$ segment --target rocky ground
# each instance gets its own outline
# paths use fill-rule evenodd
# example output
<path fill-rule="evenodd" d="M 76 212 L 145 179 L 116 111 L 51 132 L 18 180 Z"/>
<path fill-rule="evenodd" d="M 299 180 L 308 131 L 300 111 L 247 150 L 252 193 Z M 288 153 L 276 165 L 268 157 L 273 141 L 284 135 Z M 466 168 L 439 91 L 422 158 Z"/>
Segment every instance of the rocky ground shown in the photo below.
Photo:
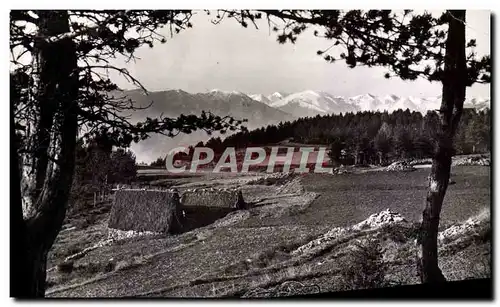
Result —
<path fill-rule="evenodd" d="M 415 169 L 415 167 L 404 161 L 399 161 L 391 164 L 385 169 L 388 171 L 414 171 Z"/>
<path fill-rule="evenodd" d="M 490 166 L 491 159 L 490 154 L 474 154 L 470 155 L 459 155 L 452 157 L 452 166 Z M 427 158 L 425 159 L 412 159 L 406 162 L 410 165 L 414 166 L 421 165 L 428 165 L 432 164 L 432 159 Z"/>
<path fill-rule="evenodd" d="M 130 233 L 117 235 L 106 228 L 110 203 L 101 203 L 92 215 L 69 219 L 49 256 L 47 297 L 128 297 L 132 296 L 205 297 L 266 297 L 418 283 L 415 264 L 417 224 L 414 219 L 402 215 L 394 208 L 381 210 L 352 221 L 358 220 L 349 225 L 333 224 L 326 212 L 328 204 L 318 211 L 318 198 L 325 197 L 320 190 L 311 190 L 303 180 L 310 181 L 312 176 L 291 176 L 278 174 L 212 178 L 205 180 L 182 181 L 176 186 L 179 190 L 200 187 L 241 188 L 245 198 L 252 205 L 252 209 L 233 212 L 209 225 L 175 236 Z M 489 210 L 484 209 L 461 222 L 444 223 L 439 236 L 440 266 L 448 280 L 490 277 L 490 240 L 491 234 Z M 311 215 L 313 210 L 324 215 L 324 222 L 317 215 Z M 321 176 L 355 176 L 339 174 Z M 359 215 L 369 211 L 358 211 Z"/>

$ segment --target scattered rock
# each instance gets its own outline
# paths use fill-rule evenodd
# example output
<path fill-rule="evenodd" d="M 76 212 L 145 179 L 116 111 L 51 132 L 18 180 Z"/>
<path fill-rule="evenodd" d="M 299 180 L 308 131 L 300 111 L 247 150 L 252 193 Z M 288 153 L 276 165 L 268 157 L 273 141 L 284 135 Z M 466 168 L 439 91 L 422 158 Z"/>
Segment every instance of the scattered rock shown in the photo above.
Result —
<path fill-rule="evenodd" d="M 490 166 L 490 159 L 486 157 L 481 156 L 478 156 L 474 157 L 465 157 L 457 159 L 453 161 L 452 162 L 452 166 Z"/>
<path fill-rule="evenodd" d="M 423 159 L 415 159 L 408 161 L 408 164 L 413 166 L 418 165 L 425 165 L 432 164 L 432 159 L 430 158 L 427 158 Z"/>
<path fill-rule="evenodd" d="M 314 250 L 320 249 L 324 246 L 331 242 L 344 236 L 346 236 L 355 232 L 377 229 L 392 224 L 409 223 L 406 219 L 398 213 L 394 212 L 389 209 L 387 209 L 379 213 L 373 214 L 365 220 L 350 227 L 336 227 L 316 239 L 311 241 L 306 244 L 301 246 L 291 253 L 297 255 L 298 254 L 314 252 Z"/>
<path fill-rule="evenodd" d="M 351 173 L 343 166 L 345 165 L 342 165 L 338 167 L 333 169 L 332 174 L 338 175 L 339 174 L 344 174 Z"/>
<path fill-rule="evenodd" d="M 417 169 L 412 165 L 408 163 L 405 161 L 398 161 L 389 165 L 386 169 L 386 171 L 413 171 Z"/>
<path fill-rule="evenodd" d="M 148 231 L 140 232 L 131 230 L 127 231 L 110 228 L 108 228 L 108 240 L 116 241 L 135 237 L 153 235 L 157 235 L 157 233 Z"/>
<path fill-rule="evenodd" d="M 489 212 L 487 212 L 477 217 L 472 217 L 467 220 L 463 223 L 458 225 L 454 225 L 441 232 L 438 233 L 438 240 L 441 242 L 450 242 L 458 239 L 467 237 L 476 233 L 483 227 L 485 223 L 489 223 Z"/>
<path fill-rule="evenodd" d="M 405 223 L 408 221 L 398 213 L 394 212 L 389 209 L 387 209 L 379 213 L 374 214 L 369 217 L 365 220 L 351 227 L 353 230 L 357 230 L 370 229 L 378 228 L 389 224 L 398 223 Z"/>

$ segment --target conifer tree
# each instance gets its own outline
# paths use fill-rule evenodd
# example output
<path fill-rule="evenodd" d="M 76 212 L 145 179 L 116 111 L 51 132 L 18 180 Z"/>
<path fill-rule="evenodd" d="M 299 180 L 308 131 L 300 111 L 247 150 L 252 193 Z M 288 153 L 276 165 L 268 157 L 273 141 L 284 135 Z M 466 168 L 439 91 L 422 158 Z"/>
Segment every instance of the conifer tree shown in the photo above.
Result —
<path fill-rule="evenodd" d="M 437 248 L 437 236 L 440 214 L 449 181 L 454 137 L 461 118 L 467 88 L 475 83 L 489 83 L 491 79 L 491 60 L 489 54 L 479 59 L 473 50 L 476 44 L 474 38 L 467 42 L 465 38 L 466 14 L 465 10 L 446 10 L 438 18 L 427 12 L 418 14 L 411 11 L 395 12 L 388 10 L 351 10 L 347 11 L 335 10 L 295 10 L 231 11 L 221 10 L 216 17 L 219 22 L 226 14 L 240 22 L 242 26 L 257 25 L 256 20 L 264 18 L 277 34 L 277 42 L 282 43 L 294 43 L 308 27 L 320 28 L 313 31 L 315 35 L 332 41 L 332 45 L 326 50 L 316 52 L 328 62 L 344 61 L 351 69 L 360 66 L 381 66 L 390 69 L 384 76 L 390 78 L 395 77 L 404 80 L 415 80 L 420 77 L 432 82 L 440 82 L 442 86 L 442 102 L 438 111 L 439 123 L 437 131 L 436 150 L 434 154 L 425 206 L 422 217 L 421 234 L 418 240 L 420 246 L 419 261 L 419 271 L 422 282 L 439 282 L 445 279 L 438 265 Z"/>
<path fill-rule="evenodd" d="M 198 116 L 192 115 L 175 118 L 149 118 L 133 125 L 123 114 L 139 109 L 133 102 L 115 93 L 119 88 L 109 77 L 109 71 L 116 71 L 138 87 L 144 88 L 125 68 L 112 65 L 111 59 L 121 56 L 133 60 L 135 51 L 142 46 L 151 46 L 167 39 L 157 31 L 166 26 L 175 34 L 191 26 L 191 11 L 131 11 L 121 10 L 81 11 L 77 10 L 63 11 L 42 10 L 20 11 L 10 12 L 10 43 L 11 59 L 10 80 L 12 135 L 16 140 L 11 147 L 13 181 L 10 182 L 14 192 L 11 201 L 11 233 L 17 236 L 11 239 L 17 246 L 13 248 L 11 270 L 11 295 L 17 297 L 43 297 L 45 292 L 46 266 L 47 254 L 61 228 L 66 212 L 68 200 L 73 180 L 78 135 L 87 140 L 99 135 L 106 135 L 112 145 L 122 147 L 146 138 L 153 133 L 159 133 L 171 137 L 179 133 L 189 133 L 200 128 L 209 131 L 225 131 L 232 127 L 241 128 L 240 122 L 228 117 L 220 117 L 205 112 Z"/>

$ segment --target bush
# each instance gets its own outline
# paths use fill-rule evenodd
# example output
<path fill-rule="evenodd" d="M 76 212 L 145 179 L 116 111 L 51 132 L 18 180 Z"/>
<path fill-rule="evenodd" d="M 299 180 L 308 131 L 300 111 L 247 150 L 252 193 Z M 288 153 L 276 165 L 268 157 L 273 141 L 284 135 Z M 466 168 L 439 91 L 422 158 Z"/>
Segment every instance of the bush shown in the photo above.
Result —
<path fill-rule="evenodd" d="M 386 283 L 385 280 L 385 276 L 387 269 L 387 265 L 383 259 L 384 250 L 381 246 L 379 239 L 368 239 L 363 242 L 356 243 L 355 249 L 347 254 L 343 259 L 345 263 L 341 263 L 341 276 L 343 280 L 342 290 L 348 290 L 383 287 Z"/>
<path fill-rule="evenodd" d="M 68 274 L 72 272 L 74 268 L 74 263 L 70 261 L 68 262 L 63 262 L 57 265 L 57 270 L 62 273 L 66 273 Z"/>
<path fill-rule="evenodd" d="M 383 233 L 386 234 L 386 237 L 397 243 L 405 243 L 411 240 L 417 239 L 420 232 L 420 228 L 421 224 L 417 222 L 414 222 L 408 225 L 393 225 L 389 224 L 383 227 Z"/>

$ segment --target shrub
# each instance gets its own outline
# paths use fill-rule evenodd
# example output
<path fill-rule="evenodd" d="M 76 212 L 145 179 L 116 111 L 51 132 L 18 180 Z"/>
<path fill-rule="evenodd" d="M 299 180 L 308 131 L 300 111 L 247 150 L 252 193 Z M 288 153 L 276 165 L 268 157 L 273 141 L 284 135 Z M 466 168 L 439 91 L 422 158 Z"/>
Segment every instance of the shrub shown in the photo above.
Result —
<path fill-rule="evenodd" d="M 72 262 L 63 262 L 57 265 L 57 270 L 62 273 L 66 273 L 68 274 L 72 272 L 74 268 L 74 263 Z"/>
<path fill-rule="evenodd" d="M 344 260 L 341 264 L 341 276 L 343 280 L 342 290 L 347 290 L 382 287 L 386 284 L 385 279 L 385 274 L 387 269 L 387 265 L 383 259 L 384 250 L 381 246 L 379 239 L 368 239 L 363 242 L 357 243 L 355 245 L 355 249 L 342 258 Z"/>

